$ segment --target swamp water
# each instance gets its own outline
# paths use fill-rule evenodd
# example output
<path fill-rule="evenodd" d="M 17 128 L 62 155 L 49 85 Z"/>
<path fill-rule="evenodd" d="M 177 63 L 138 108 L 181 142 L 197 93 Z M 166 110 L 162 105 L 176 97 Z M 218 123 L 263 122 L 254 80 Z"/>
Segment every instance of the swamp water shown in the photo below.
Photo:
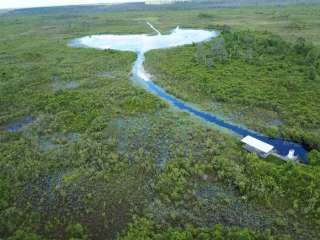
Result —
<path fill-rule="evenodd" d="M 276 152 L 285 158 L 291 149 L 295 150 L 295 154 L 300 159 L 307 163 L 307 152 L 301 145 L 281 139 L 268 137 L 254 131 L 233 123 L 228 122 L 211 113 L 205 112 L 169 94 L 162 88 L 153 82 L 151 80 L 151 75 L 146 72 L 143 66 L 144 59 L 144 55 L 147 51 L 155 49 L 161 49 L 174 47 L 207 41 L 219 35 L 217 31 L 200 30 L 192 29 L 182 29 L 178 27 L 169 34 L 163 35 L 154 27 L 150 23 L 146 23 L 158 34 L 156 35 L 138 34 L 134 35 L 115 35 L 111 34 L 105 35 L 97 35 L 87 36 L 73 40 L 70 44 L 71 47 L 83 47 L 101 49 L 110 49 L 122 51 L 129 51 L 137 53 L 137 58 L 132 69 L 133 79 L 146 89 L 167 102 L 181 110 L 188 112 L 206 121 L 228 130 L 237 135 L 243 137 L 249 135 L 274 146 Z"/>

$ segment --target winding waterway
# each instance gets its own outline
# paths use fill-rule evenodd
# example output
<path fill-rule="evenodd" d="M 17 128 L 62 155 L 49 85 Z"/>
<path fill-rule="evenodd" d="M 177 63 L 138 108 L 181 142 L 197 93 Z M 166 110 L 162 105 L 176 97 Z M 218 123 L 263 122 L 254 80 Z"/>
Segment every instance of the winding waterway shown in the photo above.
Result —
<path fill-rule="evenodd" d="M 268 137 L 262 134 L 230 122 L 228 122 L 217 116 L 212 113 L 205 112 L 169 94 L 162 88 L 153 82 L 151 80 L 151 76 L 145 70 L 143 65 L 144 59 L 144 54 L 148 51 L 154 49 L 160 49 L 174 47 L 207 41 L 217 36 L 219 32 L 213 31 L 190 29 L 182 29 L 178 27 L 169 34 L 163 35 L 153 26 L 149 23 L 147 23 L 158 35 L 149 35 L 145 34 L 133 35 L 115 35 L 111 34 L 107 35 L 98 35 L 88 36 L 73 40 L 69 45 L 73 47 L 87 47 L 99 49 L 111 49 L 123 51 L 132 51 L 138 54 L 132 69 L 133 79 L 143 86 L 146 89 L 167 102 L 181 110 L 188 112 L 200 118 L 205 121 L 212 123 L 220 127 L 227 129 L 233 133 L 242 137 L 250 135 L 260 140 L 271 144 L 279 155 L 286 156 L 291 149 L 295 150 L 295 155 L 305 162 L 307 161 L 307 151 L 299 144 L 281 139 L 273 138 Z"/>

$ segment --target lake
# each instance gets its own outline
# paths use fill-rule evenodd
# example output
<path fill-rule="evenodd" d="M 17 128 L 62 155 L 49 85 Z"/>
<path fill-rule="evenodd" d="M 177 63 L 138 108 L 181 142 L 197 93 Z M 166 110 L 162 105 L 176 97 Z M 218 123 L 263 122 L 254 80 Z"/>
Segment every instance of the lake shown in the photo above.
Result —
<path fill-rule="evenodd" d="M 262 134 L 238 125 L 234 123 L 228 122 L 212 113 L 205 112 L 169 94 L 162 88 L 153 82 L 151 80 L 151 75 L 146 72 L 143 66 L 144 58 L 144 54 L 148 51 L 155 49 L 160 49 L 169 48 L 207 41 L 219 35 L 219 32 L 199 29 L 182 29 L 178 27 L 173 30 L 168 34 L 162 35 L 155 27 L 148 23 L 151 29 L 155 31 L 156 35 L 141 34 L 125 35 L 115 35 L 111 34 L 105 35 L 96 35 L 81 37 L 70 42 L 70 47 L 84 47 L 100 49 L 110 49 L 122 51 L 131 51 L 137 53 L 137 58 L 132 69 L 133 79 L 146 89 L 175 107 L 181 110 L 189 113 L 206 121 L 228 130 L 237 135 L 243 137 L 250 135 L 260 140 L 273 145 L 275 150 L 279 155 L 286 156 L 292 148 L 295 152 L 295 155 L 304 162 L 307 163 L 307 152 L 305 148 L 299 144 L 289 141 L 277 138 L 271 138 Z"/>

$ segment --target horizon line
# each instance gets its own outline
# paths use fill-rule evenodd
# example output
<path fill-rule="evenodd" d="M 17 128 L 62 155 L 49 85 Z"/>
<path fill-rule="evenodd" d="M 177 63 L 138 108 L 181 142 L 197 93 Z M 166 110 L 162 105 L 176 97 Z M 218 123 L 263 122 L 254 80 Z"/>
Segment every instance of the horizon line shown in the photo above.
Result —
<path fill-rule="evenodd" d="M 79 6 L 85 6 L 104 5 L 117 5 L 129 3 L 143 3 L 146 1 L 142 0 L 140 0 L 128 1 L 124 0 L 120 2 L 114 2 L 96 3 L 79 3 L 71 4 L 73 3 L 67 4 L 50 5 L 36 6 L 30 6 L 18 7 L 6 8 L 2 8 L 0 5 L 0 11 L 3 10 L 11 11 L 13 10 L 24 9 L 43 8 L 49 8 L 60 7 Z"/>

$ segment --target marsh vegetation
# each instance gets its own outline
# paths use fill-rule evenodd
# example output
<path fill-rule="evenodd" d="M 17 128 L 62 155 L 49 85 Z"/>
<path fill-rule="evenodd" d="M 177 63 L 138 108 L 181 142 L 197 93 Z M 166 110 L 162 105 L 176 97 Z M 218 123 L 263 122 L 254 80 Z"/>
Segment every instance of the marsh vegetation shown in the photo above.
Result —
<path fill-rule="evenodd" d="M 283 40 L 279 36 L 264 32 L 233 31 L 229 29 L 225 29 L 220 37 L 207 43 L 161 51 L 155 51 L 148 53 L 146 67 L 154 76 L 154 80 L 174 95 L 193 103 L 197 104 L 209 112 L 219 112 L 235 122 L 244 123 L 248 126 L 271 136 L 279 136 L 302 143 L 310 149 L 318 149 L 320 145 L 320 140 L 317 136 L 319 132 L 320 108 L 319 96 L 320 74 L 320 52 L 318 48 L 306 42 L 305 38 L 298 38 L 295 43 L 291 44 Z"/>
<path fill-rule="evenodd" d="M 303 55 L 319 46 L 318 6 L 290 6 L 281 8 L 270 7 L 264 8 L 214 9 L 208 10 L 111 13 L 78 11 L 70 14 L 62 10 L 27 14 L 23 12 L 0 15 L 0 104 L 0 237 L 6 239 L 181 239 L 222 237 L 232 239 L 316 239 L 319 235 L 320 199 L 318 136 L 312 137 L 305 143 L 314 150 L 309 157 L 314 165 L 283 164 L 273 159 L 263 160 L 245 152 L 234 137 L 185 113 L 177 111 L 130 81 L 131 67 L 136 58 L 134 53 L 110 50 L 74 49 L 68 47 L 68 42 L 77 37 L 100 33 L 128 34 L 133 33 L 151 33 L 144 21 L 149 20 L 165 33 L 177 25 L 198 28 L 213 28 L 227 24 L 231 26 L 218 41 L 218 46 L 213 42 L 200 46 L 192 45 L 175 49 L 151 52 L 147 57 L 147 66 L 154 75 L 156 81 L 173 93 L 210 111 L 218 111 L 229 117 L 239 100 L 248 105 L 256 100 L 262 116 L 270 116 L 274 124 L 268 125 L 264 118 L 248 110 L 257 120 L 256 126 L 242 117 L 235 119 L 244 124 L 249 124 L 268 133 L 281 134 L 278 125 L 309 133 L 316 128 L 318 120 L 316 98 L 319 71 L 317 61 L 312 72 Z M 252 58 L 244 59 L 242 55 L 229 58 L 230 45 L 238 41 L 238 52 L 251 52 Z M 300 52 L 295 47 L 298 35 L 304 35 L 308 52 Z M 260 83 L 252 77 L 243 78 L 244 68 L 262 76 Z M 213 45 L 218 58 L 209 60 L 199 53 L 211 51 Z M 218 96 L 215 109 L 205 103 L 210 94 Z M 232 85 L 240 85 L 247 94 L 232 94 Z M 288 100 L 276 94 L 274 83 L 284 93 L 290 94 Z M 243 34 L 244 29 L 254 44 L 249 50 Z M 255 88 L 269 90 L 250 95 L 249 89 Z M 262 102 L 270 100 L 274 109 L 268 110 Z M 185 79 L 185 85 L 181 77 L 185 71 L 194 79 Z M 14 131 L 8 131 L 13 124 L 23 123 Z M 238 79 L 231 76 L 236 73 L 231 67 L 238 67 Z M 283 82 L 276 82 L 276 75 L 282 76 Z M 188 85 L 193 86 L 194 94 L 189 94 Z M 219 92 L 215 90 L 214 84 L 221 87 Z M 229 99 L 224 99 L 220 92 L 227 95 Z M 296 110 L 296 114 L 290 112 L 287 108 Z M 297 135 L 287 135 L 298 140 Z M 204 98 L 197 98 L 201 91 Z M 33 121 L 24 121 L 31 116 Z M 156 59 L 162 60 L 155 66 Z M 262 62 L 256 62 L 262 55 Z M 299 88 L 294 92 L 290 87 Z M 295 75 L 287 74 L 289 70 Z"/>

